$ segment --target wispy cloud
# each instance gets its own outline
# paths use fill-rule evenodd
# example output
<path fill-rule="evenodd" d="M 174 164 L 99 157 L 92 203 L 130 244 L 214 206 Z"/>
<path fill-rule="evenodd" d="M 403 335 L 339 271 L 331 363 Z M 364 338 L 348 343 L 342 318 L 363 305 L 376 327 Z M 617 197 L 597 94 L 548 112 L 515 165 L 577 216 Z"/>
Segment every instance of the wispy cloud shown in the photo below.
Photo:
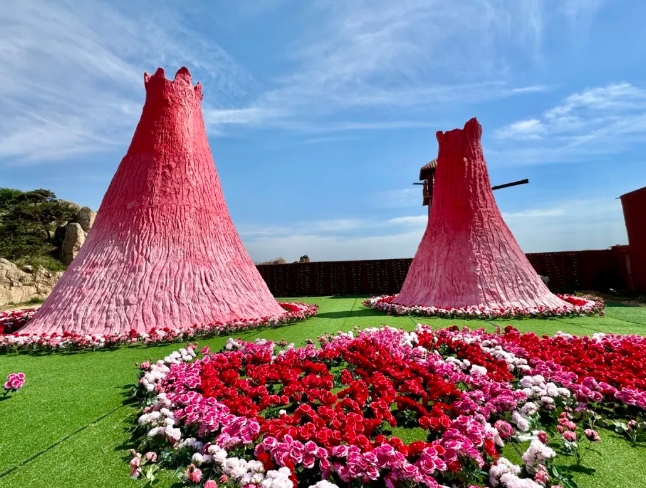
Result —
<path fill-rule="evenodd" d="M 422 191 L 420 186 L 412 186 L 410 188 L 396 189 L 381 191 L 375 193 L 369 198 L 376 208 L 412 208 L 421 206 L 422 200 Z"/>
<path fill-rule="evenodd" d="M 413 257 L 418 246 L 427 223 L 427 215 L 411 215 L 382 220 L 353 219 L 295 224 L 288 227 L 266 227 L 263 232 L 240 232 L 246 247 L 256 262 L 281 256 L 290 261 L 304 254 L 317 261 L 346 259 L 379 259 Z M 565 200 L 554 202 L 541 207 L 503 213 L 503 217 L 524 252 L 550 252 L 587 249 L 604 249 L 610 246 L 627 242 L 625 227 L 620 202 L 611 197 L 607 196 L 602 198 Z"/>
<path fill-rule="evenodd" d="M 354 107 L 383 106 L 404 106 L 443 103 L 459 99 L 465 102 L 544 90 L 543 86 L 516 87 L 509 85 L 505 75 L 509 60 L 505 46 L 512 44 L 528 48 L 530 58 L 540 29 L 538 15 L 525 7 L 529 4 L 540 5 L 534 1 L 503 5 L 487 0 L 469 0 L 457 3 L 442 1 L 414 0 L 399 2 L 382 1 L 354 1 L 342 2 L 320 1 L 314 3 L 314 15 L 323 21 L 321 27 L 313 29 L 305 43 L 300 39 L 291 56 L 298 67 L 293 73 L 278 79 L 280 87 L 265 94 L 259 102 L 270 105 L 279 104 L 296 111 L 305 106 L 322 112 Z"/>
<path fill-rule="evenodd" d="M 251 78 L 216 44 L 206 41 L 185 29 L 162 9 L 144 12 L 133 9 L 119 13 L 108 5 L 92 0 L 78 3 L 25 0 L 0 10 L 0 97 L 0 159 L 21 163 L 60 158 L 82 153 L 99 151 L 125 145 L 137 121 L 143 101 L 143 71 L 155 71 L 158 63 L 170 68 L 188 64 L 194 73 L 209 83 L 207 92 L 222 104 L 240 97 Z M 215 123 L 239 123 L 242 117 L 250 117 L 249 113 L 235 114 L 225 110 L 215 117 Z"/>
<path fill-rule="evenodd" d="M 544 207 L 515 212 L 503 212 L 503 217 L 522 248 L 526 252 L 545 252 L 590 249 L 604 249 L 616 244 L 625 244 L 627 240 L 625 226 L 620 202 L 608 195 L 602 198 L 563 200 Z"/>
<path fill-rule="evenodd" d="M 413 256 L 426 224 L 426 216 L 407 216 L 387 220 L 347 219 L 317 221 L 296 223 L 288 227 L 282 226 L 239 226 L 241 236 L 248 251 L 256 262 L 266 261 L 281 256 L 290 261 L 304 254 L 308 254 L 311 258 L 319 261 L 328 260 L 397 258 Z"/>
<path fill-rule="evenodd" d="M 501 128 L 494 132 L 494 138 L 506 144 L 506 147 L 494 146 L 494 152 L 517 164 L 525 164 L 573 161 L 578 161 L 582 157 L 602 157 L 625 150 L 633 145 L 646 143 L 646 90 L 628 83 L 617 83 L 601 87 L 595 87 L 571 94 L 559 104 L 545 111 L 539 116 L 515 122 Z M 523 146 L 516 146 L 512 144 L 514 140 L 523 141 Z"/>
<path fill-rule="evenodd" d="M 519 139 L 539 139 L 545 128 L 540 120 L 533 118 L 535 119 L 529 119 L 516 122 L 497 130 L 494 135 L 497 139 L 508 139 L 512 138 Z"/>
<path fill-rule="evenodd" d="M 197 33 L 187 20 L 185 9 L 166 5 L 149 8 L 136 2 L 22 0 L 0 11 L 0 111 L 0 159 L 22 164 L 95 152 L 126 145 L 141 109 L 143 99 L 142 72 L 163 65 L 168 71 L 186 64 L 205 87 L 205 119 L 210 133 L 221 133 L 225 126 L 269 127 L 287 131 L 319 133 L 401 129 L 429 126 L 424 110 L 442 104 L 466 104 L 503 97 L 518 96 L 547 90 L 542 84 L 518 85 L 510 74 L 517 59 L 532 60 L 540 51 L 545 23 L 544 7 L 541 1 L 501 2 L 494 0 L 408 0 L 404 2 L 353 0 L 342 2 L 319 0 L 299 6 L 309 23 L 290 40 L 281 63 L 281 70 L 273 77 L 260 82 L 216 42 Z M 232 10 L 242 17 L 261 15 L 286 5 L 290 0 L 264 0 Z M 594 9 L 573 0 L 558 15 L 591 15 Z M 375 110 L 382 110 L 375 121 Z"/>
<path fill-rule="evenodd" d="M 290 225 L 241 225 L 237 227 L 242 237 L 258 238 L 297 235 L 320 236 L 346 236 L 350 234 L 356 234 L 391 232 L 393 228 L 406 228 L 415 227 L 422 230 L 427 223 L 427 215 L 417 215 L 398 217 L 384 220 L 352 218 L 325 220 L 318 220 L 302 222 L 295 222 Z"/>
<path fill-rule="evenodd" d="M 546 208 L 532 209 L 523 211 L 515 212 L 503 212 L 502 214 L 504 219 L 508 221 L 520 219 L 527 219 L 549 217 L 561 216 L 566 214 L 565 207 L 557 207 L 555 208 Z"/>
<path fill-rule="evenodd" d="M 216 128 L 223 125 L 257 125 L 278 114 L 256 108 L 228 109 L 215 109 L 211 108 L 204 110 L 204 119 L 208 128 Z"/>
<path fill-rule="evenodd" d="M 318 137 L 304 140 L 296 142 L 296 144 L 305 145 L 326 143 L 331 142 L 338 141 L 342 141 L 362 139 L 362 136 L 354 135 L 342 136 L 344 135 L 338 135 L 340 136 Z"/>
<path fill-rule="evenodd" d="M 531 85 L 525 87 L 515 88 L 511 90 L 512 94 L 534 93 L 546 91 L 550 89 L 548 86 L 542 85 Z"/>
<path fill-rule="evenodd" d="M 591 19 L 608 1 L 606 0 L 562 0 L 560 7 L 567 17 L 570 22 L 574 24 L 588 23 Z"/>

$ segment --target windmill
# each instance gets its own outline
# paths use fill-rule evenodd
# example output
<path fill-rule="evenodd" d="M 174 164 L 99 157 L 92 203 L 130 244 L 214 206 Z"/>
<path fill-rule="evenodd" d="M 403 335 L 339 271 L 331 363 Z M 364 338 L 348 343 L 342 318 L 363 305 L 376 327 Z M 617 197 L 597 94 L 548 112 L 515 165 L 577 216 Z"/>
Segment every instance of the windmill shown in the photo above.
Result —
<path fill-rule="evenodd" d="M 435 172 L 437 168 L 437 160 L 435 159 L 424 165 L 420 170 L 420 177 L 419 175 L 420 182 L 414 182 L 413 185 L 423 185 L 423 206 L 429 206 L 429 214 L 433 195 L 433 191 L 435 175 Z M 521 185 L 530 183 L 528 179 L 525 179 L 490 187 L 492 190 L 496 190 Z"/>

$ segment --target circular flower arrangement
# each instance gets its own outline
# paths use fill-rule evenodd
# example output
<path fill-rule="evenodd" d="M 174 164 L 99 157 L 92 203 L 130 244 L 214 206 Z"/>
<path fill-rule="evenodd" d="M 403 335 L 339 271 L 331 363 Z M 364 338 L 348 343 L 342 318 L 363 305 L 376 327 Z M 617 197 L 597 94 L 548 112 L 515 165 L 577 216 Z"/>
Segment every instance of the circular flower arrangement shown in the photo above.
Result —
<path fill-rule="evenodd" d="M 203 356 L 196 360 L 195 345 L 182 349 L 155 363 L 144 363 L 135 395 L 143 407 L 132 434 L 137 448 L 132 450 L 131 475 L 152 480 L 158 466 L 181 467 L 187 484 L 202 486 L 279 487 L 314 486 L 318 488 L 349 485 L 459 487 L 494 486 L 540 488 L 549 481 L 552 485 L 573 486 L 567 474 L 554 468 L 555 451 L 547 445 L 549 433 L 574 455 L 582 444 L 600 440 L 594 426 L 600 417 L 591 409 L 601 401 L 626 415 L 637 410 L 623 398 L 621 388 L 578 376 L 565 367 L 533 357 L 533 350 L 523 348 L 520 334 L 509 328 L 503 335 L 454 328 L 435 331 L 421 324 L 414 333 L 388 328 L 363 330 L 356 338 L 350 333 L 320 338 L 321 347 L 286 348 L 278 350 L 273 343 L 262 340 L 251 343 L 230 339 L 222 352 L 202 351 Z M 503 444 L 532 440 L 522 457 L 524 466 L 517 466 L 499 455 Z M 618 338 L 605 335 L 590 341 L 613 342 Z M 556 343 L 573 340 L 561 335 Z"/>
<path fill-rule="evenodd" d="M 203 325 L 197 324 L 184 328 L 173 328 L 153 329 L 147 333 L 142 333 L 132 330 L 128 333 L 116 334 L 78 334 L 74 333 L 52 334 L 21 334 L 20 330 L 33 316 L 37 309 L 33 309 L 0 313 L 0 352 L 76 350 L 104 348 L 128 344 L 142 343 L 146 344 L 184 341 L 196 338 L 203 338 L 236 332 L 253 328 L 268 327 L 275 327 L 313 316 L 318 312 L 318 305 L 301 303 L 286 303 L 279 303 L 286 313 L 278 319 L 270 318 L 244 320 L 228 323 L 215 322 Z"/>
<path fill-rule="evenodd" d="M 516 307 L 495 309 L 483 307 L 451 308 L 416 306 L 410 307 L 394 303 L 398 295 L 384 295 L 367 299 L 362 303 L 365 307 L 383 311 L 395 315 L 409 315 L 444 318 L 479 319 L 485 320 L 513 318 L 543 318 L 586 315 L 590 316 L 598 314 L 603 317 L 604 304 L 602 299 L 597 297 L 582 297 L 570 295 L 556 295 L 558 297 L 571 305 L 560 308 L 539 307 L 533 308 Z"/>

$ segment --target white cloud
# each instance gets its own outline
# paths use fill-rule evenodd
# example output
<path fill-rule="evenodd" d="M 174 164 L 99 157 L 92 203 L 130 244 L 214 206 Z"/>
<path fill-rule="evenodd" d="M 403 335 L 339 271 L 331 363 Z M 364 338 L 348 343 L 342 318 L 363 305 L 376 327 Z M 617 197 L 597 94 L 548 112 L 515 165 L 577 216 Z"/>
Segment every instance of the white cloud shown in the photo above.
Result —
<path fill-rule="evenodd" d="M 314 261 L 331 261 L 377 259 L 402 258 L 409 258 L 414 255 L 422 235 L 419 231 L 382 236 L 355 237 L 351 238 L 334 236 L 307 235 L 295 234 L 288 236 L 250 240 L 243 238 L 245 247 L 255 262 L 262 262 L 281 256 L 289 262 L 298 260 L 299 256 L 306 254 Z"/>
<path fill-rule="evenodd" d="M 349 140 L 353 140 L 362 139 L 362 136 L 355 136 L 352 135 L 348 136 L 340 136 L 320 137 L 308 139 L 303 140 L 295 143 L 296 144 L 306 145 L 313 144 L 325 143 L 334 141 Z"/>
<path fill-rule="evenodd" d="M 339 2 L 329 1 L 316 1 L 310 16 L 318 19 L 320 24 L 309 31 L 309 38 L 297 40 L 292 51 L 292 60 L 298 67 L 290 74 L 279 78 L 279 87 L 266 93 L 258 103 L 262 105 L 287 107 L 296 113 L 306 109 L 324 113 L 352 108 L 399 106 L 406 107 L 452 102 L 465 103 L 546 90 L 544 85 L 516 87 L 510 85 L 508 74 L 511 61 L 509 46 L 513 46 L 520 57 L 534 58 L 539 47 L 543 27 L 542 4 L 539 0 L 526 0 L 522 2 L 501 2 L 493 0 L 465 0 L 456 3 L 444 0 L 410 0 L 402 2 L 353 0 Z"/>
<path fill-rule="evenodd" d="M 401 226 L 410 227 L 414 227 L 422 229 L 427 225 L 428 219 L 428 215 L 420 215 L 418 216 L 412 216 L 398 217 L 390 219 L 384 222 L 386 225 Z"/>
<path fill-rule="evenodd" d="M 564 103 L 545 112 L 544 116 L 548 119 L 558 119 L 566 116 L 578 110 L 584 110 L 610 112 L 615 111 L 633 110 L 637 108 L 646 108 L 646 91 L 627 83 L 609 84 L 604 87 L 597 87 L 585 90 L 581 92 L 572 94 L 565 99 Z"/>
<path fill-rule="evenodd" d="M 561 103 L 543 112 L 541 116 L 522 120 L 503 127 L 494 132 L 494 138 L 506 144 L 506 146 L 494 146 L 487 152 L 494 155 L 498 161 L 506 161 L 510 164 L 526 164 L 574 161 L 579 161 L 583 158 L 601 158 L 617 153 L 634 145 L 646 143 L 646 90 L 628 83 L 616 83 L 605 86 L 590 88 L 567 96 Z M 523 141 L 522 147 L 511 144 L 513 140 Z"/>
<path fill-rule="evenodd" d="M 369 122 L 361 121 L 338 121 L 334 122 L 317 119 L 306 121 L 288 118 L 297 114 L 290 114 L 283 112 L 282 115 L 277 115 L 277 119 L 272 122 L 272 126 L 288 130 L 292 130 L 305 133 L 318 134 L 340 132 L 355 132 L 406 129 L 438 127 L 434 123 L 426 121 L 406 120 L 374 120 Z"/>
<path fill-rule="evenodd" d="M 502 215 L 505 221 L 514 221 L 520 219 L 525 219 L 549 217 L 561 216 L 566 214 L 565 208 L 561 207 L 556 208 L 536 209 L 532 209 L 523 211 L 515 212 L 503 212 Z"/>
<path fill-rule="evenodd" d="M 139 116 L 144 98 L 143 71 L 154 72 L 158 63 L 168 70 L 167 76 L 172 76 L 174 70 L 185 64 L 207 84 L 205 106 L 209 107 L 209 96 L 216 97 L 221 104 L 234 101 L 244 94 L 244 87 L 252 79 L 218 45 L 209 43 L 184 28 L 161 8 L 146 12 L 135 10 L 117 12 L 107 5 L 93 0 L 80 3 L 22 0 L 0 10 L 0 108 L 3 116 L 0 120 L 0 157 L 19 163 L 66 157 L 72 155 L 126 146 Z M 222 123 L 240 123 L 242 115 L 225 110 L 216 121 Z"/>
<path fill-rule="evenodd" d="M 271 112 L 261 110 L 257 108 L 227 109 L 211 109 L 204 110 L 204 119 L 207 127 L 218 127 L 222 125 L 227 125 L 231 124 L 240 125 L 257 125 L 274 116 Z"/>
<path fill-rule="evenodd" d="M 246 247 L 255 261 L 263 261 L 282 256 L 289 262 L 306 253 L 314 261 L 363 259 L 381 259 L 414 257 L 427 223 L 427 215 L 412 215 L 383 220 L 354 219 L 296 224 L 290 227 L 268 228 L 256 233 L 240 232 Z M 573 250 L 600 249 L 628 242 L 620 202 L 608 195 L 594 199 L 579 199 L 558 201 L 546 206 L 503 213 L 503 217 L 524 252 L 552 252 Z"/>
<path fill-rule="evenodd" d="M 616 244 L 624 244 L 628 241 L 620 202 L 612 197 L 606 196 L 593 199 L 577 199 L 557 202 L 550 206 L 521 212 L 503 213 L 503 217 L 513 233 L 524 252 L 549 252 L 592 249 L 605 249 Z"/>
<path fill-rule="evenodd" d="M 529 86 L 512 89 L 512 93 L 516 94 L 529 93 L 534 93 L 541 92 L 549 90 L 549 87 L 548 87 L 544 85 L 531 85 Z"/>
<path fill-rule="evenodd" d="M 546 90 L 544 85 L 515 86 L 510 75 L 511 60 L 536 57 L 540 50 L 542 32 L 547 21 L 541 0 L 506 2 L 498 0 L 408 0 L 403 2 L 355 0 L 344 2 L 319 0 L 302 7 L 312 24 L 286 50 L 282 65 L 291 67 L 262 86 L 213 40 L 200 36 L 185 20 L 192 7 L 157 6 L 151 10 L 138 2 L 111 4 L 98 0 L 72 1 L 21 0 L 0 11 L 0 76 L 0 158 L 20 163 L 35 162 L 126 146 L 143 103 L 142 73 L 164 65 L 169 75 L 183 64 L 188 66 L 195 78 L 203 82 L 205 119 L 211 133 L 220 133 L 224 125 L 268 127 L 301 132 L 341 132 L 426 127 L 431 123 L 392 114 L 367 122 L 356 113 L 369 108 L 405 108 L 415 111 L 434 104 L 467 103 Z M 236 16 L 260 15 L 283 6 L 287 0 L 264 0 L 232 9 Z M 560 15 L 595 11 L 571 0 Z"/>
<path fill-rule="evenodd" d="M 359 229 L 366 223 L 358 219 L 333 219 L 294 223 L 288 226 L 283 225 L 271 226 L 241 225 L 237 226 L 239 232 L 241 236 L 257 237 L 270 236 L 274 237 L 279 236 L 286 236 L 294 234 L 303 235 L 317 235 L 331 233 L 342 233 Z"/>
<path fill-rule="evenodd" d="M 529 119 L 516 122 L 497 130 L 493 135 L 498 139 L 507 139 L 511 138 L 522 139 L 538 139 L 545 129 L 541 121 L 537 119 Z"/>
<path fill-rule="evenodd" d="M 607 0 L 562 0 L 561 4 L 561 8 L 571 23 L 575 25 L 583 23 L 589 23 L 591 19 L 607 2 Z"/>
<path fill-rule="evenodd" d="M 370 199 L 374 206 L 378 208 L 411 208 L 420 207 L 422 204 L 422 190 L 420 185 L 411 186 L 410 188 L 388 190 L 377 192 L 370 196 Z"/>

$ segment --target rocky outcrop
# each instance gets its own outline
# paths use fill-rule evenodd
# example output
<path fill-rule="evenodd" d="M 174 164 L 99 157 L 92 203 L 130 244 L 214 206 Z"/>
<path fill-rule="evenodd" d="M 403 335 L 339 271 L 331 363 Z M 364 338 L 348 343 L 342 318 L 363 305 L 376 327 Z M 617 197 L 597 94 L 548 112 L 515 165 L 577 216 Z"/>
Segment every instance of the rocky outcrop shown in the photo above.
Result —
<path fill-rule="evenodd" d="M 69 223 L 66 227 L 65 235 L 61 247 L 61 259 L 65 265 L 69 265 L 79 252 L 86 239 L 86 233 L 80 223 Z"/>
<path fill-rule="evenodd" d="M 88 207 L 82 207 L 79 211 L 76 217 L 75 222 L 77 222 L 85 233 L 88 233 L 93 225 L 97 214 Z"/>
<path fill-rule="evenodd" d="M 0 306 L 4 306 L 10 304 L 16 304 L 26 302 L 34 298 L 39 298 L 43 299 L 47 297 L 60 277 L 62 276 L 63 272 L 50 272 L 43 268 L 38 268 L 35 270 L 30 266 L 24 266 L 22 270 L 12 263 L 5 259 L 0 258 Z"/>
<path fill-rule="evenodd" d="M 57 228 L 54 237 L 54 245 L 60 249 L 60 259 L 64 264 L 69 265 L 76 256 L 84 243 L 96 217 L 96 213 L 88 207 L 81 207 L 73 221 Z"/>

